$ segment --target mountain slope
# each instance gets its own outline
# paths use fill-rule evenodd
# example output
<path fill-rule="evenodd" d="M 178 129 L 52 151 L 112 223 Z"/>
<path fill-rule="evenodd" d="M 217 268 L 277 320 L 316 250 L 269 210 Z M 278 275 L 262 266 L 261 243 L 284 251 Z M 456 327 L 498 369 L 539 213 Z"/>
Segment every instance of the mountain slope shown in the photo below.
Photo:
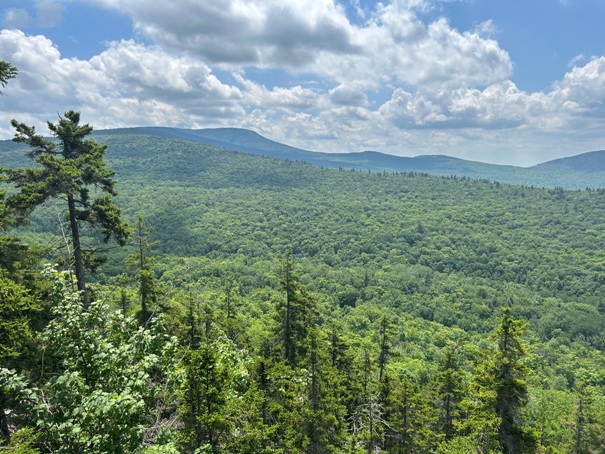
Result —
<path fill-rule="evenodd" d="M 326 153 L 303 150 L 270 140 L 252 131 L 235 128 L 222 128 L 191 130 L 164 127 L 143 127 L 101 131 L 94 133 L 100 136 L 105 135 L 136 134 L 179 139 L 238 151 L 250 154 L 303 162 L 323 167 L 377 171 L 426 173 L 432 175 L 465 177 L 530 186 L 573 189 L 598 188 L 605 187 L 605 151 L 590 152 L 567 158 L 559 159 L 527 168 L 481 163 L 440 155 L 409 157 L 402 157 L 371 151 L 348 153 Z"/>
<path fill-rule="evenodd" d="M 550 161 L 532 167 L 533 170 L 554 171 L 563 170 L 581 172 L 592 174 L 600 172 L 605 172 L 605 150 L 600 150 L 581 154 L 574 156 Z"/>
<path fill-rule="evenodd" d="M 431 175 L 465 177 L 521 185 L 551 188 L 560 187 L 568 189 L 605 188 L 605 151 L 596 151 L 551 161 L 527 168 L 482 163 L 441 155 L 402 157 L 371 151 L 351 153 L 326 153 L 303 150 L 270 140 L 252 131 L 234 128 L 226 128 L 191 130 L 161 127 L 140 127 L 98 131 L 94 133 L 102 143 L 105 137 L 137 136 L 146 137 L 171 138 L 189 143 L 193 143 L 233 150 L 248 154 L 308 163 L 320 167 L 363 170 L 377 172 L 404 172 L 425 173 Z M 0 166 L 16 167 L 28 164 L 22 152 L 22 146 L 8 141 L 0 141 Z"/>

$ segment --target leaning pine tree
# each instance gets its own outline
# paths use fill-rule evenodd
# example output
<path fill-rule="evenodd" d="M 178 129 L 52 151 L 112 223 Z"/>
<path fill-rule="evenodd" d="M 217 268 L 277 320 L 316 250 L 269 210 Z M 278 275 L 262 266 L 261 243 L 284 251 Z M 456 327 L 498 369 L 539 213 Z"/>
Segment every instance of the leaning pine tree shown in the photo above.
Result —
<path fill-rule="evenodd" d="M 39 166 L 35 168 L 17 169 L 2 169 L 7 181 L 20 190 L 6 199 L 6 205 L 19 212 L 24 220 L 37 206 L 52 198 L 60 198 L 66 202 L 72 246 L 70 251 L 77 282 L 77 287 L 81 294 L 84 309 L 88 308 L 88 297 L 86 293 L 85 274 L 85 265 L 94 263 L 90 255 L 83 250 L 80 238 L 81 226 L 86 224 L 94 228 L 100 228 L 105 242 L 113 236 L 120 245 L 125 245 L 129 231 L 127 224 L 123 221 L 119 209 L 113 204 L 112 197 L 116 195 L 114 189 L 115 183 L 113 170 L 107 168 L 104 159 L 106 147 L 84 138 L 92 133 L 92 128 L 89 124 L 80 125 L 80 113 L 70 109 L 56 124 L 48 122 L 48 127 L 57 141 L 50 141 L 35 133 L 35 128 L 13 120 L 11 123 L 16 130 L 14 141 L 24 143 L 31 147 L 28 156 Z"/>

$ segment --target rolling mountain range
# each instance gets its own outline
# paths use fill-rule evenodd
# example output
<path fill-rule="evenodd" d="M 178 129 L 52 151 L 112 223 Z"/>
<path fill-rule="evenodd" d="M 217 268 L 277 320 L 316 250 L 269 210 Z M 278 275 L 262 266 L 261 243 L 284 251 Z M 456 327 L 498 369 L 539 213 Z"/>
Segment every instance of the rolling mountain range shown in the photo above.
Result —
<path fill-rule="evenodd" d="M 326 153 L 303 150 L 270 140 L 250 130 L 234 128 L 220 128 L 192 130 L 162 127 L 142 127 L 99 131 L 98 135 L 115 134 L 141 134 L 175 138 L 238 151 L 251 154 L 303 162 L 322 167 L 377 171 L 426 173 L 433 175 L 465 177 L 538 187 L 562 187 L 568 189 L 600 188 L 605 187 L 605 151 L 596 151 L 546 162 L 527 168 L 512 166 L 488 164 L 440 155 L 409 157 L 402 157 L 371 151 L 348 153 Z"/>
<path fill-rule="evenodd" d="M 474 179 L 484 179 L 503 183 L 552 188 L 559 187 L 568 189 L 605 188 L 605 150 L 590 152 L 570 157 L 550 161 L 527 168 L 514 166 L 488 164 L 440 155 L 409 157 L 402 157 L 371 151 L 344 153 L 328 153 L 303 150 L 270 140 L 250 130 L 234 128 L 217 128 L 193 130 L 164 127 L 137 127 L 96 131 L 95 135 L 102 141 L 104 136 L 137 135 L 177 139 L 209 146 L 233 150 L 249 154 L 302 162 L 322 167 L 363 170 L 378 172 L 411 172 L 442 176 L 468 177 Z M 0 142 L 0 152 L 12 150 L 15 145 L 8 141 Z M 11 166 L 11 157 L 4 152 L 0 166 Z"/>

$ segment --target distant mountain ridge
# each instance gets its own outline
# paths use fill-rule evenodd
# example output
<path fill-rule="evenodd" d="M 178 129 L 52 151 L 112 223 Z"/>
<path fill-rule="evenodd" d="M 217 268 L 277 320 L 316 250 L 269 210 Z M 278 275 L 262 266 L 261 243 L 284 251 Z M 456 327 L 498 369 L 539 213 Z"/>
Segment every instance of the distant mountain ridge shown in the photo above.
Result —
<path fill-rule="evenodd" d="M 303 162 L 322 167 L 377 171 L 426 173 L 431 175 L 465 177 L 476 179 L 485 179 L 504 183 L 543 187 L 562 187 L 568 189 L 605 188 L 605 150 L 589 152 L 574 156 L 550 161 L 527 168 L 514 166 L 489 164 L 441 155 L 428 155 L 413 157 L 402 157 L 374 151 L 343 153 L 327 153 L 303 150 L 268 139 L 255 132 L 246 129 L 232 128 L 185 129 L 165 127 L 138 127 L 96 131 L 95 135 L 130 134 L 139 134 L 179 139 L 234 150 L 245 153 Z"/>
<path fill-rule="evenodd" d="M 590 173 L 601 172 L 605 172 L 605 150 L 601 150 L 597 151 L 589 152 L 570 157 L 557 159 L 533 166 L 533 168 L 547 169 L 554 168 L 566 168 L 572 170 Z"/>
<path fill-rule="evenodd" d="M 319 167 L 350 169 L 377 172 L 411 172 L 442 176 L 466 177 L 510 184 L 551 188 L 561 187 L 567 189 L 605 188 L 605 150 L 595 151 L 550 161 L 527 168 L 512 166 L 489 164 L 440 155 L 428 155 L 413 157 L 403 157 L 371 151 L 344 153 L 326 153 L 303 150 L 268 139 L 253 131 L 235 128 L 218 128 L 193 130 L 164 127 L 137 127 L 95 131 L 95 136 L 102 142 L 104 137 L 136 135 L 181 140 L 202 145 L 233 150 L 248 154 L 308 163 Z M 7 141 L 0 141 L 0 167 L 9 167 L 27 165 L 24 155 L 16 150 L 23 145 Z"/>
<path fill-rule="evenodd" d="M 428 172 L 434 172 L 439 170 L 448 171 L 453 168 L 465 170 L 470 173 L 476 172 L 475 168 L 492 165 L 441 155 L 406 157 L 397 156 L 374 151 L 370 151 L 343 153 L 331 153 L 303 150 L 268 139 L 253 131 L 236 128 L 213 128 L 194 130 L 164 127 L 142 127 L 136 128 L 97 131 L 97 134 L 132 133 L 138 134 L 142 133 L 164 137 L 177 138 L 252 154 L 304 162 L 329 167 L 355 168 L 361 170 L 374 170 Z"/>

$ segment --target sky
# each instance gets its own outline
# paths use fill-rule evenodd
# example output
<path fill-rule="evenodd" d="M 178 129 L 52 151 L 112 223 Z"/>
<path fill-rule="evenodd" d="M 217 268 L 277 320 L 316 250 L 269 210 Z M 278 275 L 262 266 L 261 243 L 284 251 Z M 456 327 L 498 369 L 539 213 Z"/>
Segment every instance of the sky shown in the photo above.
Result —
<path fill-rule="evenodd" d="M 14 118 L 47 134 L 46 121 L 54 122 L 68 109 L 80 110 L 83 120 L 97 129 L 154 125 L 187 128 L 239 127 L 253 130 L 270 139 L 307 150 L 329 152 L 377 151 L 402 156 L 442 154 L 476 161 L 524 166 L 605 148 L 605 0 L 322 0 L 0 0 L 0 59 L 18 67 L 19 75 L 8 83 L 0 100 L 0 139 L 10 139 L 14 134 L 9 121 Z"/>

